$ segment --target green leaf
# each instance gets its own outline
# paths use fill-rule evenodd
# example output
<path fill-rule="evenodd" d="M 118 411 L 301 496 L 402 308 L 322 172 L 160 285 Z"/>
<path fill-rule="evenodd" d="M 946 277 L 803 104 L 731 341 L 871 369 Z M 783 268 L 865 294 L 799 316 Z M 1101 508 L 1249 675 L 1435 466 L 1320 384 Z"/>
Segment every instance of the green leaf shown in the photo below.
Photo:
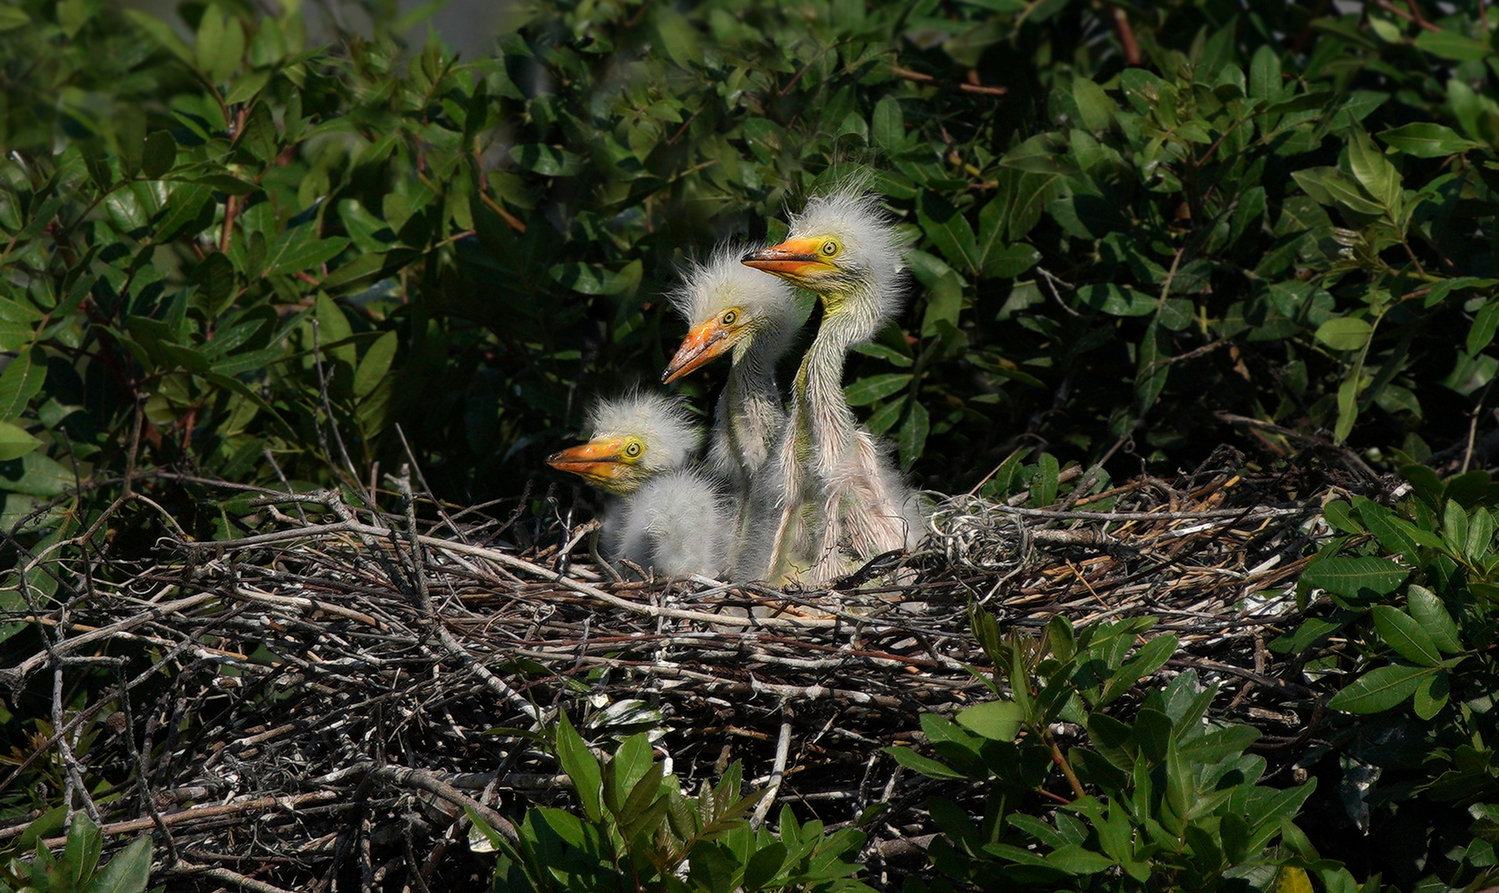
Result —
<path fill-rule="evenodd" d="M 87 893 L 139 893 L 148 887 L 152 857 L 152 848 L 150 836 L 143 836 L 135 839 L 109 861 L 97 874 L 87 888 Z"/>
<path fill-rule="evenodd" d="M 1354 317 L 1339 317 L 1328 320 L 1318 327 L 1314 337 L 1335 350 L 1354 350 L 1362 348 L 1369 340 L 1373 332 L 1373 326 L 1367 321 Z"/>
<path fill-rule="evenodd" d="M 142 155 L 141 172 L 142 176 L 148 179 L 159 179 L 172 169 L 176 161 L 177 143 L 169 131 L 155 131 L 146 136 Z"/>
<path fill-rule="evenodd" d="M 1107 129 L 1113 122 L 1115 111 L 1115 105 L 1101 86 L 1088 79 L 1079 77 L 1072 81 L 1072 97 L 1078 108 L 1082 125 L 1088 130 L 1097 132 Z"/>
<path fill-rule="evenodd" d="M 189 283 L 199 288 L 199 295 L 195 305 L 201 307 L 211 316 L 216 317 L 223 304 L 232 299 L 236 282 L 234 266 L 227 256 L 219 252 L 208 253 L 192 270 L 188 278 Z M 215 341 L 219 340 L 221 333 L 215 333 Z"/>
<path fill-rule="evenodd" d="M 772 841 L 763 847 L 756 849 L 746 863 L 743 878 L 744 888 L 748 891 L 756 891 L 766 888 L 777 875 L 785 863 L 788 852 L 786 846 L 778 841 Z"/>
<path fill-rule="evenodd" d="M 1480 506 L 1470 514 L 1467 539 L 1462 549 L 1462 553 L 1466 560 L 1476 565 L 1484 563 L 1489 557 L 1495 531 L 1494 519 L 1489 510 Z"/>
<path fill-rule="evenodd" d="M 845 387 L 845 399 L 850 406 L 863 406 L 899 392 L 907 387 L 913 379 L 911 373 L 886 373 L 862 378 Z"/>
<path fill-rule="evenodd" d="M 1443 550 L 1444 544 L 1440 537 L 1421 529 L 1398 517 L 1389 509 L 1362 497 L 1354 497 L 1354 502 L 1368 532 L 1374 535 L 1382 547 L 1403 556 L 1409 563 L 1418 563 L 1420 545 Z"/>
<path fill-rule="evenodd" d="M 665 817 L 667 804 L 658 799 L 657 795 L 661 792 L 664 775 L 664 764 L 651 761 L 647 758 L 647 764 L 643 775 L 634 781 L 617 815 L 617 821 L 628 829 L 624 832 L 629 840 L 644 832 L 654 833 L 655 829 Z"/>
<path fill-rule="evenodd" d="M 1443 157 L 1482 147 L 1480 143 L 1465 138 L 1452 129 L 1443 125 L 1426 122 L 1415 122 L 1381 132 L 1379 136 L 1386 144 L 1405 154 L 1424 158 Z"/>
<path fill-rule="evenodd" d="M 930 423 L 928 411 L 923 404 L 912 399 L 909 403 L 909 413 L 899 432 L 897 443 L 900 464 L 903 471 L 908 471 L 922 454 L 930 429 Z"/>
<path fill-rule="evenodd" d="M 535 143 L 512 146 L 509 155 L 522 169 L 549 177 L 573 177 L 583 170 L 583 160 L 578 156 L 558 147 Z"/>
<path fill-rule="evenodd" d="M 67 884 L 70 889 L 76 889 L 92 878 L 102 849 L 102 833 L 86 814 L 76 814 L 67 832 L 64 854 L 59 866 L 68 869 Z"/>
<path fill-rule="evenodd" d="M 1054 850 L 1045 856 L 1045 865 L 1072 875 L 1089 875 L 1109 870 L 1119 864 L 1115 860 L 1076 844 L 1071 844 Z"/>
<path fill-rule="evenodd" d="M 1146 316 L 1156 312 L 1158 302 L 1156 297 L 1135 289 L 1109 283 L 1088 285 L 1078 290 L 1078 297 L 1083 305 L 1113 316 Z"/>
<path fill-rule="evenodd" d="M 598 761 L 571 723 L 565 711 L 559 711 L 555 730 L 557 755 L 564 771 L 573 782 L 575 790 L 588 818 L 595 822 L 601 821 L 604 815 L 602 796 L 602 771 Z"/>
<path fill-rule="evenodd" d="M 1401 202 L 1401 184 L 1398 172 L 1363 130 L 1354 130 L 1352 141 L 1348 145 L 1350 166 L 1359 183 L 1386 208 L 1397 215 Z"/>
<path fill-rule="evenodd" d="M 349 246 L 351 240 L 345 237 L 318 238 L 314 227 L 309 224 L 284 231 L 268 253 L 264 275 L 290 274 L 307 270 L 330 260 Z"/>
<path fill-rule="evenodd" d="M 11 360 L 0 374 L 0 421 L 13 422 L 25 412 L 33 398 L 41 391 L 47 376 L 46 357 L 40 347 L 34 347 L 27 351 L 20 353 Z"/>
<path fill-rule="evenodd" d="M 1413 712 L 1422 720 L 1431 720 L 1447 705 L 1450 695 L 1450 674 L 1444 671 L 1440 671 L 1423 677 L 1413 696 L 1412 703 Z"/>
<path fill-rule="evenodd" d="M 169 195 L 166 207 L 156 222 L 154 240 L 158 243 L 168 242 L 179 238 L 196 236 L 212 224 L 216 208 L 211 187 L 197 183 L 183 182 L 175 184 Z"/>
<path fill-rule="evenodd" d="M 227 173 L 208 173 L 191 178 L 186 181 L 207 186 L 215 190 L 233 195 L 247 195 L 256 191 L 258 187 L 254 184 Z"/>
<path fill-rule="evenodd" d="M 1436 671 L 1430 667 L 1395 665 L 1378 668 L 1360 677 L 1341 690 L 1327 703 L 1330 708 L 1358 714 L 1376 713 L 1393 708 L 1413 695 L 1421 683 L 1421 678 Z"/>
<path fill-rule="evenodd" d="M 1055 456 L 1048 452 L 1043 452 L 1037 459 L 1034 478 L 1029 482 L 1032 495 L 1030 506 L 1034 508 L 1042 508 L 1055 504 L 1059 482 L 1059 463 Z"/>
<path fill-rule="evenodd" d="M 1018 704 L 1010 701 L 992 701 L 975 705 L 959 711 L 955 718 L 960 725 L 983 737 L 994 740 L 1008 742 L 1013 741 L 1018 733 L 1024 718 L 1023 712 Z"/>
<path fill-rule="evenodd" d="M 549 270 L 551 277 L 565 288 L 585 294 L 604 295 L 616 294 L 629 290 L 632 282 L 621 274 L 610 271 L 599 265 L 576 262 L 553 265 Z M 634 261 L 631 266 L 636 269 L 633 283 L 639 283 L 638 269 L 639 261 Z"/>
<path fill-rule="evenodd" d="M 1177 636 L 1171 635 L 1163 635 L 1152 639 L 1139 648 L 1133 658 L 1119 667 L 1108 680 L 1099 702 L 1100 705 L 1108 703 L 1123 695 L 1138 681 L 1160 669 L 1175 651 L 1178 644 Z"/>
<path fill-rule="evenodd" d="M 315 319 L 317 323 L 317 347 L 329 356 L 353 366 L 356 360 L 356 347 L 348 341 L 352 336 L 352 329 L 346 315 L 338 303 L 325 294 L 319 293 L 315 303 Z"/>
<path fill-rule="evenodd" d="M 1249 89 L 1249 96 L 1258 102 L 1267 103 L 1274 102 L 1280 95 L 1283 89 L 1282 74 L 1279 55 L 1272 45 L 1262 45 L 1255 52 L 1250 64 Z"/>
<path fill-rule="evenodd" d="M 170 24 L 149 13 L 127 8 L 124 12 L 134 25 L 143 31 L 151 38 L 190 66 L 195 63 L 193 50 L 178 36 Z"/>
<path fill-rule="evenodd" d="M 238 68 L 244 53 L 245 39 L 243 28 L 238 18 L 234 16 L 227 16 L 216 6 L 209 6 L 203 12 L 197 36 L 196 56 L 199 67 L 215 85 L 225 83 Z"/>
<path fill-rule="evenodd" d="M 1487 44 L 1454 32 L 1445 30 L 1435 31 L 1421 30 L 1414 42 L 1416 47 L 1424 51 L 1443 58 L 1458 61 L 1473 61 L 1482 60 L 1490 56 L 1492 51 Z"/>
<path fill-rule="evenodd" d="M 15 5 L 7 5 L 0 8 L 0 32 L 12 30 L 30 24 L 30 18 L 23 9 Z"/>
<path fill-rule="evenodd" d="M 1413 618 L 1429 636 L 1436 647 L 1447 654 L 1456 654 L 1464 651 L 1459 629 L 1443 603 L 1429 588 L 1413 584 L 1408 588 L 1407 605 Z"/>
<path fill-rule="evenodd" d="M 1468 333 L 1466 341 L 1466 350 L 1468 354 L 1475 355 L 1489 346 L 1499 325 L 1499 299 L 1489 300 L 1478 312 Z"/>
<path fill-rule="evenodd" d="M 1371 198 L 1358 183 L 1341 176 L 1329 176 L 1322 179 L 1322 184 L 1335 203 L 1355 214 L 1376 217 L 1383 216 L 1390 207 Z"/>
<path fill-rule="evenodd" d="M 1388 605 L 1375 605 L 1372 609 L 1372 618 L 1376 630 L 1384 641 L 1403 658 L 1418 665 L 1431 667 L 1440 664 L 1442 659 L 1434 640 L 1410 614 Z"/>
<path fill-rule="evenodd" d="M 1462 505 L 1455 501 L 1449 501 L 1444 508 L 1441 536 L 1453 555 L 1460 557 L 1464 556 L 1468 539 L 1469 517 Z"/>
<path fill-rule="evenodd" d="M 875 145 L 887 152 L 897 152 L 905 146 L 907 138 L 900 102 L 895 96 L 886 95 L 876 104 L 872 117 L 871 137 Z"/>
<path fill-rule="evenodd" d="M 1354 518 L 1351 512 L 1349 503 L 1342 500 L 1335 500 L 1324 504 L 1323 509 L 1324 518 L 1332 528 L 1344 533 L 1362 534 L 1367 529 L 1359 521 Z"/>
<path fill-rule="evenodd" d="M 908 748 L 899 746 L 881 748 L 882 750 L 893 758 L 897 763 L 922 775 L 933 778 L 957 779 L 967 777 L 937 761 L 920 755 Z"/>
<path fill-rule="evenodd" d="M 923 315 L 921 333 L 924 338 L 936 337 L 942 330 L 942 322 L 954 328 L 959 324 L 963 304 L 962 283 L 956 272 L 949 269 L 941 274 L 928 290 L 926 311 Z"/>
<path fill-rule="evenodd" d="M 923 192 L 921 205 L 918 216 L 923 231 L 939 249 L 948 262 L 969 275 L 978 274 L 980 270 L 976 237 L 968 220 L 938 193 L 934 191 Z"/>
<path fill-rule="evenodd" d="M 1042 254 L 1028 244 L 1018 243 L 990 248 L 982 253 L 982 271 L 985 278 L 998 279 L 1013 279 L 1028 271 L 1039 262 Z"/>
<path fill-rule="evenodd" d="M 1138 357 L 1135 381 L 1136 394 L 1142 416 L 1152 408 L 1165 387 L 1170 370 L 1166 345 L 1169 336 L 1158 320 L 1152 320 L 1141 339 L 1138 349 Z"/>
<path fill-rule="evenodd" d="M 355 397 L 361 399 L 371 394 L 389 372 L 397 350 L 398 338 L 396 332 L 390 331 L 383 334 L 371 345 L 358 365 L 354 379 L 353 388 Z"/>
<path fill-rule="evenodd" d="M 0 421 L 0 461 L 8 461 L 23 457 L 37 449 L 41 445 L 41 441 L 27 432 L 22 428 L 8 421 Z M 0 482 L 0 491 L 6 488 Z"/>
<path fill-rule="evenodd" d="M 1386 559 L 1366 556 L 1362 557 L 1336 557 L 1311 563 L 1301 577 L 1301 582 L 1308 587 L 1321 588 L 1332 594 L 1348 598 L 1365 599 L 1386 595 L 1397 590 L 1409 575 L 1409 570 Z"/>

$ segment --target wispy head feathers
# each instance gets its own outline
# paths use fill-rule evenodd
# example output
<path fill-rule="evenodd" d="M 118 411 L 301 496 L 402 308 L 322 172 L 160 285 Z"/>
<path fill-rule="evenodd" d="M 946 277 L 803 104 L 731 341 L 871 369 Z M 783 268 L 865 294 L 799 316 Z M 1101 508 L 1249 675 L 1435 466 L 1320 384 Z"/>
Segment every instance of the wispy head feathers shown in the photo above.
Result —
<path fill-rule="evenodd" d="M 767 322 L 778 321 L 786 325 L 796 316 L 797 307 L 794 292 L 791 286 L 779 279 L 743 265 L 740 260 L 752 247 L 745 243 L 726 241 L 716 246 L 707 258 L 689 260 L 683 272 L 681 284 L 668 294 L 673 306 L 690 326 L 695 326 L 731 307 L 739 307 L 757 319 Z"/>

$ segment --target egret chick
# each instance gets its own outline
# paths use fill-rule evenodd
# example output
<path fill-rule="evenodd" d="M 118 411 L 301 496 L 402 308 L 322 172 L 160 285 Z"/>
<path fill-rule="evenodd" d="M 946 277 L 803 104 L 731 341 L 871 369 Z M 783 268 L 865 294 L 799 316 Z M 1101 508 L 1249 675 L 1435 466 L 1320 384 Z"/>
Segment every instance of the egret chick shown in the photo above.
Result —
<path fill-rule="evenodd" d="M 575 474 L 620 499 L 605 512 L 602 522 L 605 553 L 613 560 L 626 559 L 667 576 L 720 576 L 727 564 L 733 514 L 711 478 L 686 466 L 701 445 L 701 435 L 682 402 L 654 394 L 635 393 L 595 403 L 588 416 L 589 442 L 552 454 L 546 461 L 551 467 Z"/>
<path fill-rule="evenodd" d="M 847 352 L 854 346 L 868 342 L 902 305 L 906 289 L 903 272 L 904 243 L 891 217 L 879 207 L 879 196 L 867 193 L 857 183 L 828 195 L 814 196 L 790 222 L 789 238 L 779 244 L 745 255 L 743 263 L 813 292 L 823 307 L 823 319 L 793 382 L 789 421 L 752 493 L 753 511 L 771 519 L 741 560 L 740 572 L 776 580 L 792 575 L 807 583 L 822 584 L 883 552 L 916 546 L 922 529 L 916 498 L 866 429 L 859 426 L 845 399 L 841 385 Z"/>

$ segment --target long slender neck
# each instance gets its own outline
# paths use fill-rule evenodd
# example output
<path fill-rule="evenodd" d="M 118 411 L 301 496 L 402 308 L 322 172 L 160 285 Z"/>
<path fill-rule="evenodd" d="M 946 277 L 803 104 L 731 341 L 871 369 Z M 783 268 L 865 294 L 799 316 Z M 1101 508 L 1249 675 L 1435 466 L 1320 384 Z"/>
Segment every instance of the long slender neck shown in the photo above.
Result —
<path fill-rule="evenodd" d="M 820 295 L 826 309 L 816 337 L 804 357 L 793 388 L 793 400 L 800 432 L 809 435 L 811 450 L 820 469 L 826 472 L 837 466 L 853 439 L 856 424 L 842 391 L 842 378 L 849 349 L 872 338 L 884 320 L 877 310 L 878 304 L 865 285 L 859 285 L 830 301 Z"/>
<path fill-rule="evenodd" d="M 774 343 L 780 339 L 777 332 L 763 332 L 757 334 L 741 356 L 735 358 L 725 389 L 725 395 L 741 400 L 762 398 L 766 394 L 776 398 L 775 366 L 778 356 L 771 356 Z"/>
<path fill-rule="evenodd" d="M 769 327 L 757 332 L 743 343 L 743 350 L 735 354 L 732 369 L 716 408 L 715 458 L 747 492 L 751 478 L 769 456 L 785 416 L 775 376 L 775 364 L 784 349 L 784 332 Z"/>

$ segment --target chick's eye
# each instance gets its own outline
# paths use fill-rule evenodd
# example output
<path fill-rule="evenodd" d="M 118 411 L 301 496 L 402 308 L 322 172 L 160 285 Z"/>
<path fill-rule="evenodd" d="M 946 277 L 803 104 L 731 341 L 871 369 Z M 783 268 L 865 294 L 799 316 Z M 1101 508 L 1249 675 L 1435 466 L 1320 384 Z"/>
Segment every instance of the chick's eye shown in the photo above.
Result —
<path fill-rule="evenodd" d="M 626 446 L 624 451 L 627 456 L 632 458 L 637 457 L 641 454 L 642 450 L 641 444 L 637 442 L 631 442 Z"/>
<path fill-rule="evenodd" d="M 838 243 L 833 240 L 828 240 L 822 244 L 821 249 L 822 254 L 830 257 L 834 255 L 838 252 Z"/>
<path fill-rule="evenodd" d="M 733 310 L 729 310 L 724 313 L 721 318 L 721 324 L 725 326 L 733 326 L 737 321 L 737 312 Z"/>

